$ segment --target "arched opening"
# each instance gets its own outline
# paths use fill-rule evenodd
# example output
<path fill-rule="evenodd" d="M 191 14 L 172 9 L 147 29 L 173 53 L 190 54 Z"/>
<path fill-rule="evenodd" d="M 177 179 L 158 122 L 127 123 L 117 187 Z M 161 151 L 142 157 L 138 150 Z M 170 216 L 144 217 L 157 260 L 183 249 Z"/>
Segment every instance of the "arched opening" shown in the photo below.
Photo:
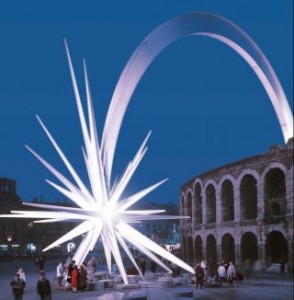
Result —
<path fill-rule="evenodd" d="M 284 263 L 288 262 L 288 245 L 287 241 L 281 232 L 276 231 L 272 231 L 267 235 L 266 242 L 266 260 L 268 264 L 275 263 L 279 263 L 284 262 Z"/>
<path fill-rule="evenodd" d="M 230 261 L 235 262 L 235 244 L 234 239 L 231 234 L 226 233 L 222 238 L 221 248 L 222 254 L 222 260 L 226 261 L 226 262 Z"/>
<path fill-rule="evenodd" d="M 186 261 L 189 262 L 193 262 L 193 244 L 192 237 L 189 236 L 187 239 L 187 243 L 186 252 L 187 253 L 186 257 Z"/>
<path fill-rule="evenodd" d="M 258 242 L 256 237 L 255 234 L 254 234 L 250 232 L 247 232 L 242 236 L 241 241 L 241 261 L 244 262 L 247 260 L 249 260 L 252 264 L 257 258 L 258 260 Z"/>
<path fill-rule="evenodd" d="M 264 184 L 265 192 L 264 194 L 265 198 L 265 217 L 272 217 L 284 215 L 286 212 L 286 191 L 285 176 L 283 172 L 278 168 L 274 168 L 269 171 L 266 175 L 265 180 L 265 186 Z"/>
<path fill-rule="evenodd" d="M 206 255 L 207 261 L 211 261 L 216 262 L 217 260 L 217 249 L 216 240 L 214 236 L 210 234 L 211 235 L 208 235 L 206 243 Z"/>
<path fill-rule="evenodd" d="M 230 180 L 225 180 L 222 185 L 221 190 L 221 201 L 222 215 L 222 219 L 224 222 L 234 220 L 234 195 L 233 186 Z"/>
<path fill-rule="evenodd" d="M 193 223 L 192 222 L 192 195 L 190 191 L 187 195 L 186 202 L 186 211 L 185 215 L 189 217 L 191 218 L 186 219 L 186 223 L 189 224 Z"/>
<path fill-rule="evenodd" d="M 182 237 L 181 253 L 183 261 L 187 261 L 187 248 L 186 250 L 187 246 L 186 237 Z"/>
<path fill-rule="evenodd" d="M 185 200 L 183 195 L 181 196 L 180 207 L 180 214 L 181 216 L 185 216 Z M 181 219 L 180 222 L 181 225 L 183 226 L 185 223 L 185 219 Z"/>
<path fill-rule="evenodd" d="M 181 199 L 181 203 L 180 201 L 181 208 L 180 206 L 181 210 L 183 216 L 184 215 L 184 211 L 185 205 L 184 201 L 184 197 L 182 194 Z"/>
<path fill-rule="evenodd" d="M 241 212 L 241 219 L 244 220 L 249 220 L 257 218 L 257 180 L 250 174 L 246 174 L 242 179 L 240 185 L 240 190 Z"/>
<path fill-rule="evenodd" d="M 195 202 L 194 200 L 195 221 L 195 225 L 203 224 L 202 223 L 202 192 L 201 187 L 199 183 L 198 182 L 195 186 L 194 192 Z"/>
<path fill-rule="evenodd" d="M 195 247 L 194 248 L 195 250 L 194 257 L 196 261 L 196 262 L 200 262 L 203 257 L 203 247 L 202 240 L 201 236 L 197 235 L 194 242 Z"/>
<path fill-rule="evenodd" d="M 206 192 L 206 213 L 207 223 L 215 223 L 216 221 L 216 195 L 214 186 L 211 183 L 206 189 L 205 194 Z"/>

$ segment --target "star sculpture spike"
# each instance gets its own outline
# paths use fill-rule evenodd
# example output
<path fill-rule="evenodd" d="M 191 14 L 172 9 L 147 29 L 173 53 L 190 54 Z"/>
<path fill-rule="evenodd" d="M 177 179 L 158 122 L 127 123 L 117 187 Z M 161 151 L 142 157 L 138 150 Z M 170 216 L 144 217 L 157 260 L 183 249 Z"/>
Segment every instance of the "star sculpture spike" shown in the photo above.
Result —
<path fill-rule="evenodd" d="M 86 91 L 88 121 L 84 112 L 68 47 L 65 41 L 67 57 L 84 141 L 83 154 L 90 186 L 88 189 L 38 115 L 37 119 L 71 175 L 73 180 L 68 179 L 31 148 L 27 145 L 26 147 L 59 181 L 63 186 L 47 180 L 47 182 L 65 196 L 75 203 L 77 207 L 66 207 L 46 204 L 24 203 L 24 205 L 43 209 L 30 211 L 12 211 L 12 214 L 2 215 L 0 217 L 37 219 L 35 223 L 67 222 L 71 221 L 80 222 L 77 226 L 62 236 L 42 251 L 46 251 L 79 236 L 84 236 L 73 258 L 79 265 L 83 263 L 89 251 L 93 250 L 100 236 L 103 243 L 109 273 L 111 273 L 111 257 L 113 257 L 125 284 L 129 284 L 121 253 L 120 246 L 142 276 L 140 269 L 128 248 L 128 244 L 132 244 L 144 254 L 168 271 L 172 271 L 156 256 L 160 256 L 194 274 L 193 268 L 148 238 L 128 224 L 136 223 L 146 220 L 178 219 L 185 217 L 160 215 L 165 210 L 127 210 L 134 204 L 167 180 L 165 179 L 126 198 L 121 197 L 124 191 L 144 156 L 147 150 L 146 145 L 151 133 L 149 132 L 133 159 L 128 165 L 120 179 L 110 186 L 102 160 L 103 155 L 107 150 L 100 147 L 96 125 L 89 82 L 85 62 L 84 63 L 84 71 Z"/>

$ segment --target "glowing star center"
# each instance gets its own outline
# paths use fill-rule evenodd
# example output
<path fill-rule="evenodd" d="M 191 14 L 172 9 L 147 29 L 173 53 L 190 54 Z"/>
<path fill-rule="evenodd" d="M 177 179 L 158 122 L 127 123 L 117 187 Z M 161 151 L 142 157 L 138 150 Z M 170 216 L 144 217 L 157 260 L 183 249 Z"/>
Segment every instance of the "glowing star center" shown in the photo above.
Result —
<path fill-rule="evenodd" d="M 116 213 L 114 209 L 114 208 L 109 205 L 105 205 L 105 206 L 101 211 L 101 218 L 102 224 L 110 224 L 114 225 L 115 221 L 116 223 L 117 217 Z"/>

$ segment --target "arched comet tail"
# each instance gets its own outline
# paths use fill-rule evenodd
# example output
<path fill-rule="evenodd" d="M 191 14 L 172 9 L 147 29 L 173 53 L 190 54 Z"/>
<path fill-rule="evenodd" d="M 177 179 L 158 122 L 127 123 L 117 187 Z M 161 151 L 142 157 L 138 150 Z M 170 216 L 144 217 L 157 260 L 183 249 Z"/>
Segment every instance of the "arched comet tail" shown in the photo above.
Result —
<path fill-rule="evenodd" d="M 210 37 L 218 40 L 226 44 L 238 53 L 247 62 L 258 77 L 266 91 L 270 99 L 279 121 L 285 142 L 293 136 L 293 116 L 287 99 L 278 78 L 266 57 L 254 41 L 240 28 L 237 25 L 223 17 L 211 13 L 203 12 L 191 12 L 174 18 L 159 26 L 146 37 L 137 48 L 129 60 L 123 71 L 115 88 L 107 116 L 103 133 L 102 142 L 103 161 L 105 166 L 106 173 L 109 182 L 111 177 L 111 173 L 114 154 L 121 123 L 133 93 L 145 72 L 158 55 L 173 42 L 181 38 L 188 36 L 201 35 Z"/>
<path fill-rule="evenodd" d="M 160 215 L 163 211 L 152 211 L 128 210 L 131 206 L 167 180 L 163 180 L 134 194 L 124 198 L 123 193 L 144 156 L 147 150 L 146 145 L 151 133 L 145 138 L 133 159 L 126 168 L 120 179 L 111 186 L 112 165 L 117 141 L 123 118 L 132 95 L 139 81 L 148 67 L 161 51 L 174 41 L 182 37 L 192 35 L 205 35 L 218 40 L 228 45 L 244 58 L 259 78 L 269 96 L 278 117 L 285 140 L 293 136 L 293 117 L 288 102 L 278 79 L 269 62 L 259 48 L 247 34 L 231 22 L 219 16 L 207 13 L 190 13 L 175 18 L 160 26 L 156 29 L 142 42 L 134 53 L 123 71 L 115 89 L 106 118 L 101 143 L 99 141 L 92 101 L 90 86 L 85 63 L 84 71 L 87 105 L 87 115 L 84 111 L 69 51 L 66 42 L 65 44 L 68 61 L 84 142 L 83 154 L 90 186 L 84 183 L 54 138 L 41 119 L 37 116 L 38 121 L 72 177 L 71 181 L 67 178 L 30 147 L 26 146 L 29 151 L 56 177 L 62 185 L 46 180 L 50 185 L 76 204 L 76 208 L 44 204 L 28 203 L 23 204 L 42 210 L 27 211 L 14 211 L 10 214 L 0 216 L 6 218 L 25 218 L 36 219 L 36 223 L 43 223 L 67 221 L 75 221 L 80 223 L 42 251 L 46 251 L 72 239 L 83 235 L 83 239 L 73 257 L 79 265 L 84 261 L 89 251 L 93 250 L 98 238 L 102 239 L 109 273 L 111 272 L 112 255 L 116 263 L 123 280 L 127 284 L 128 280 L 119 248 L 123 249 L 141 275 L 141 271 L 130 251 L 128 244 L 133 245 L 152 260 L 165 269 L 171 271 L 157 256 L 161 256 L 189 272 L 194 273 L 193 268 L 129 225 L 144 220 L 155 220 L 181 218 L 187 217 Z"/>

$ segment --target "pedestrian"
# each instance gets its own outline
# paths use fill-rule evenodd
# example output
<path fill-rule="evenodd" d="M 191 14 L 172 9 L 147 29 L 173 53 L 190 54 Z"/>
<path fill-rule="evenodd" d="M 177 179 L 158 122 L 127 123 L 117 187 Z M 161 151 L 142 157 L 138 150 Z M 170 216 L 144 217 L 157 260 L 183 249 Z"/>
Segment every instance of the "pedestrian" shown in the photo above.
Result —
<path fill-rule="evenodd" d="M 23 282 L 23 285 L 25 289 L 26 283 L 26 276 L 24 271 L 23 268 L 19 268 L 17 272 L 19 274 L 20 278 Z"/>
<path fill-rule="evenodd" d="M 152 261 L 151 261 L 150 265 L 150 269 L 153 274 L 154 276 L 155 274 L 157 269 L 157 265 L 156 262 Z"/>
<path fill-rule="evenodd" d="M 71 282 L 72 292 L 76 293 L 77 291 L 78 284 L 79 280 L 79 271 L 77 265 L 74 265 L 73 269 L 71 273 Z"/>
<path fill-rule="evenodd" d="M 204 280 L 207 280 L 207 264 L 205 258 L 203 258 L 200 264 L 200 265 L 204 272 Z"/>
<path fill-rule="evenodd" d="M 97 269 L 96 265 L 96 261 L 97 262 L 95 257 L 93 257 L 88 261 L 87 266 L 87 267 L 89 271 L 89 275 L 90 281 L 93 281 L 94 280 L 94 276 Z"/>
<path fill-rule="evenodd" d="M 218 276 L 220 281 L 223 282 L 226 280 L 226 270 L 223 264 L 220 264 L 220 265 L 217 270 Z"/>
<path fill-rule="evenodd" d="M 12 289 L 13 299 L 16 300 L 22 300 L 23 298 L 24 289 L 24 285 L 19 273 L 16 273 L 13 279 L 10 283 L 10 285 Z"/>
<path fill-rule="evenodd" d="M 56 269 L 56 275 L 58 283 L 58 287 L 62 287 L 62 281 L 64 276 L 65 270 L 63 261 L 60 261 Z"/>
<path fill-rule="evenodd" d="M 40 298 L 40 300 L 51 300 L 51 286 L 49 280 L 45 277 L 45 273 L 44 272 L 40 272 L 40 277 L 37 283 L 37 293 L 39 294 Z"/>
<path fill-rule="evenodd" d="M 145 276 L 146 266 L 146 262 L 144 258 L 143 258 L 140 264 L 140 268 L 143 276 Z"/>
<path fill-rule="evenodd" d="M 45 256 L 42 254 L 40 254 L 39 257 L 39 271 L 43 271 L 42 272 L 44 271 L 45 263 Z"/>
<path fill-rule="evenodd" d="M 231 287 L 233 287 L 233 283 L 235 278 L 236 270 L 236 269 L 232 261 L 231 262 L 230 260 L 229 265 L 227 272 L 228 281 L 229 281 Z"/>
<path fill-rule="evenodd" d="M 202 267 L 201 268 L 201 264 L 197 264 L 194 270 L 195 272 L 195 279 L 196 289 L 198 289 L 199 284 L 202 290 L 203 288 L 205 273 Z"/>
<path fill-rule="evenodd" d="M 68 267 L 67 272 L 66 286 L 69 287 L 71 286 L 71 281 L 72 271 L 75 265 L 75 260 L 72 260 Z"/>
<path fill-rule="evenodd" d="M 78 287 L 79 285 L 79 290 L 82 290 L 80 291 L 84 292 L 87 286 L 87 274 L 86 265 L 84 264 L 83 263 L 80 267 L 79 272 L 79 282 Z"/>
<path fill-rule="evenodd" d="M 34 260 L 35 265 L 36 269 L 36 272 L 39 272 L 40 270 L 40 265 L 39 258 L 37 255 Z"/>

